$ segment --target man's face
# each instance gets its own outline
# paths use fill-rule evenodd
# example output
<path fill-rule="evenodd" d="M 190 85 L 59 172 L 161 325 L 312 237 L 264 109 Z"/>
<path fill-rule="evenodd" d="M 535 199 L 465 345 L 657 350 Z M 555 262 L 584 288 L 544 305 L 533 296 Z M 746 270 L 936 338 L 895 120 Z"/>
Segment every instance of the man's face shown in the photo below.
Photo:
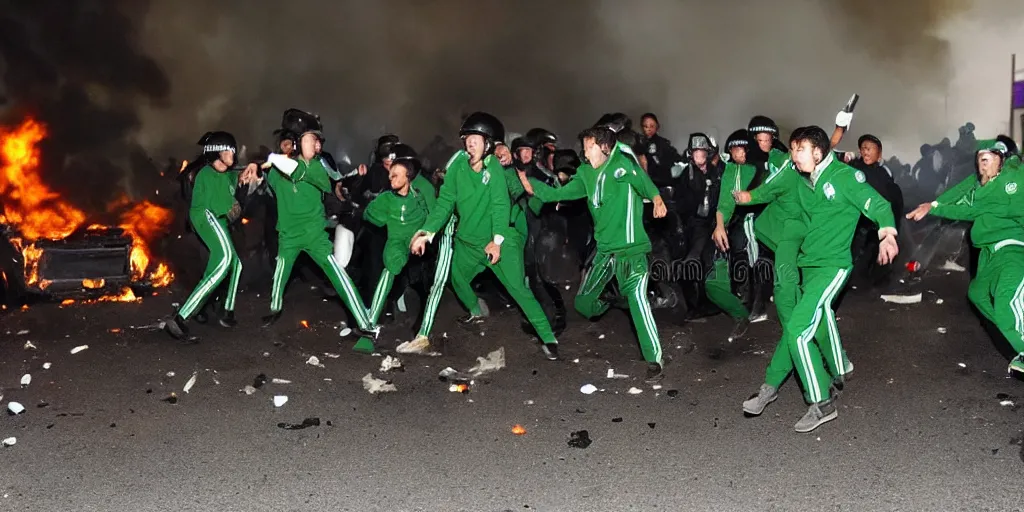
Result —
<path fill-rule="evenodd" d="M 881 149 L 878 145 L 871 141 L 866 140 L 859 148 L 860 155 L 863 161 L 867 165 L 873 165 L 879 161 L 881 157 Z"/>
<path fill-rule="evenodd" d="M 405 164 L 399 163 L 395 165 L 390 165 L 389 172 L 389 180 L 392 189 L 397 191 L 402 189 L 409 184 L 408 173 Z"/>
<path fill-rule="evenodd" d="M 315 150 L 316 154 L 320 154 L 322 151 L 322 141 L 318 139 L 317 139 L 315 143 Z"/>
<path fill-rule="evenodd" d="M 530 163 L 533 159 L 533 149 L 528 147 L 522 147 L 517 150 L 517 157 L 519 161 L 525 164 Z"/>
<path fill-rule="evenodd" d="M 657 133 L 658 127 L 658 123 L 653 119 L 648 117 L 642 120 L 642 130 L 644 134 L 648 139 L 652 137 Z"/>
<path fill-rule="evenodd" d="M 307 160 L 312 159 L 316 154 L 316 147 L 318 140 L 317 136 L 311 133 L 306 133 L 300 140 L 300 149 L 302 157 Z"/>
<path fill-rule="evenodd" d="M 693 161 L 695 165 L 699 167 L 703 167 L 707 162 L 707 151 L 703 149 L 696 149 L 691 151 L 691 156 Z"/>
<path fill-rule="evenodd" d="M 1001 158 L 996 154 L 989 152 L 983 152 L 978 154 L 977 161 L 979 173 L 986 181 L 994 177 L 999 174 L 1001 162 Z"/>
<path fill-rule="evenodd" d="M 607 156 L 602 149 L 600 145 L 597 144 L 595 138 L 589 137 L 591 138 L 583 138 L 583 144 L 584 154 L 591 166 L 598 167 L 607 159 Z"/>
<path fill-rule="evenodd" d="M 233 151 L 222 151 L 219 155 L 219 159 L 229 168 L 234 165 L 234 156 L 235 156 Z"/>
<path fill-rule="evenodd" d="M 821 150 L 813 147 L 810 141 L 805 140 L 794 142 L 790 147 L 790 156 L 795 167 L 801 172 L 811 174 L 822 158 L 822 154 Z"/>
<path fill-rule="evenodd" d="M 285 139 L 279 142 L 279 146 L 280 152 L 285 155 L 291 154 L 294 149 L 294 142 L 290 139 Z"/>
<path fill-rule="evenodd" d="M 389 158 L 386 157 L 381 160 L 382 167 L 383 166 L 386 170 L 390 171 L 390 170 L 393 166 L 393 160 Z"/>
<path fill-rule="evenodd" d="M 737 164 L 741 165 L 746 163 L 746 159 L 747 153 L 746 148 L 739 146 L 734 146 L 729 150 L 730 154 L 731 160 Z"/>
<path fill-rule="evenodd" d="M 768 153 L 772 148 L 773 137 L 772 134 L 763 132 L 755 135 L 755 139 L 761 151 Z"/>
<path fill-rule="evenodd" d="M 483 158 L 485 149 L 485 142 L 484 137 L 478 134 L 470 134 L 465 137 L 464 142 L 465 148 L 472 162 L 478 162 Z"/>

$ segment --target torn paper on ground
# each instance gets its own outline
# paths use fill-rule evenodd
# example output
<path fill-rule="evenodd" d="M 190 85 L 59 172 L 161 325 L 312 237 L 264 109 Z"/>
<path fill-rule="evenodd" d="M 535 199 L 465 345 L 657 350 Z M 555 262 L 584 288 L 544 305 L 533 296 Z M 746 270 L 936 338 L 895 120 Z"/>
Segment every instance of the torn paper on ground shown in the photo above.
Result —
<path fill-rule="evenodd" d="M 309 365 L 315 366 L 320 368 L 324 368 L 325 367 L 320 361 L 318 357 L 314 356 L 310 356 L 306 361 L 306 364 Z"/>
<path fill-rule="evenodd" d="M 245 387 L 240 390 L 240 391 L 245 393 L 247 395 L 251 395 L 256 393 L 257 389 L 254 387 L 250 385 L 246 385 Z"/>
<path fill-rule="evenodd" d="M 371 394 L 387 392 L 394 392 L 398 390 L 395 385 L 381 379 L 374 378 L 370 372 L 362 378 L 363 388 Z"/>
<path fill-rule="evenodd" d="M 615 373 L 615 370 L 611 368 L 610 367 L 607 371 L 606 378 L 611 379 L 625 379 L 629 378 L 629 376 L 625 374 L 619 374 Z"/>
<path fill-rule="evenodd" d="M 31 382 L 32 379 L 30 374 L 24 374 L 22 377 L 20 382 L 22 387 L 23 388 L 27 387 Z"/>
<path fill-rule="evenodd" d="M 628 393 L 634 395 L 643 393 L 642 389 L 640 389 L 635 387 L 631 387 L 628 391 Z"/>
<path fill-rule="evenodd" d="M 75 347 L 69 351 L 72 354 L 76 354 L 85 350 L 89 348 L 89 346 L 87 345 L 82 345 Z"/>
<path fill-rule="evenodd" d="M 185 384 L 183 388 L 183 392 L 189 393 L 191 388 L 194 386 L 197 380 L 197 372 L 194 372 L 187 382 Z"/>
<path fill-rule="evenodd" d="M 26 341 L 23 348 L 27 350 L 35 350 L 38 348 L 30 341 Z"/>
<path fill-rule="evenodd" d="M 385 373 L 391 370 L 403 367 L 401 361 L 397 357 L 389 356 L 385 357 L 382 361 L 380 368 L 380 372 Z"/>
<path fill-rule="evenodd" d="M 275 407 L 280 407 L 284 405 L 288 401 L 288 397 L 284 395 L 277 395 L 273 397 L 273 403 Z"/>
<path fill-rule="evenodd" d="M 595 386 L 591 384 L 585 384 L 580 388 L 580 392 L 588 395 L 592 394 L 598 390 L 599 389 Z"/>
<path fill-rule="evenodd" d="M 910 295 L 900 295 L 896 294 L 890 295 L 881 295 L 881 299 L 886 302 L 900 304 L 911 304 L 920 303 L 922 299 L 922 294 L 920 293 Z"/>
<path fill-rule="evenodd" d="M 477 357 L 477 364 L 469 369 L 469 372 L 473 374 L 473 376 L 479 376 L 485 373 L 499 370 L 505 367 L 505 352 L 503 347 L 491 352 L 485 357 Z"/>
<path fill-rule="evenodd" d="M 1 444 L 5 447 L 15 446 L 17 439 L 14 437 L 9 437 L 4 439 L 0 441 L 0 445 Z"/>
<path fill-rule="evenodd" d="M 277 378 L 273 378 L 270 383 L 277 384 L 290 384 L 293 382 L 292 381 L 285 379 Z"/>

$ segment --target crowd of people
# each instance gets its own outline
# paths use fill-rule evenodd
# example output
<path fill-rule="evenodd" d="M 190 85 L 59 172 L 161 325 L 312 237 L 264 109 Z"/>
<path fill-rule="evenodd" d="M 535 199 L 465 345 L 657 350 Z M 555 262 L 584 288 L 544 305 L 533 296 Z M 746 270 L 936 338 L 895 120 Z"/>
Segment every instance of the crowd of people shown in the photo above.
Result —
<path fill-rule="evenodd" d="M 904 217 L 903 192 L 882 158 L 883 142 L 872 134 L 859 137 L 857 153 L 834 151 L 852 122 L 852 107 L 838 112 L 831 135 L 819 126 L 798 127 L 785 139 L 773 119 L 756 115 L 721 144 L 705 133 L 691 133 L 682 152 L 660 134 L 656 115 L 643 114 L 638 132 L 626 114 L 608 113 L 578 135 L 578 152 L 545 128 L 508 138 L 502 121 L 484 111 L 467 115 L 458 134 L 463 146 L 446 154 L 437 140 L 421 155 L 394 134 L 379 138 L 370 164 L 344 170 L 327 151 L 319 117 L 293 108 L 284 113 L 274 152 L 236 166 L 237 142 L 229 132 L 210 132 L 201 137 L 202 155 L 183 171 L 191 227 L 210 252 L 203 279 L 164 325 L 173 338 L 194 341 L 187 324 L 210 319 L 203 305 L 220 294 L 219 324 L 235 327 L 234 302 L 243 268 L 229 231 L 244 215 L 264 215 L 266 248 L 275 256 L 269 312 L 261 321 L 266 328 L 280 320 L 284 293 L 299 254 L 306 253 L 347 308 L 359 335 L 354 351 L 373 353 L 382 324 L 411 288 L 421 295 L 422 322 L 414 338 L 395 347 L 400 354 L 436 353 L 431 337 L 436 313 L 447 285 L 467 312 L 458 322 L 471 327 L 486 322 L 490 310 L 477 293 L 488 292 L 522 312 L 524 337 L 534 337 L 546 359 L 559 360 L 558 338 L 567 327 L 566 282 L 580 281 L 572 305 L 584 318 L 597 319 L 613 307 L 629 310 L 647 369 L 646 382 L 662 380 L 665 364 L 653 308 L 683 306 L 689 319 L 723 312 L 736 322 L 729 340 L 742 336 L 750 323 L 768 319 L 767 303 L 773 301 L 783 331 L 757 393 L 742 403 L 743 412 L 757 416 L 777 397 L 781 384 L 794 373 L 803 386 L 808 409 L 794 429 L 806 433 L 837 417 L 835 398 L 853 367 L 842 346 L 834 309 L 835 300 L 857 270 L 884 276 L 899 252 L 899 221 Z M 905 216 L 915 222 L 928 215 L 973 222 L 972 241 L 981 251 L 979 269 L 968 294 L 987 320 L 992 321 L 1018 353 L 1009 369 L 1024 372 L 1024 226 L 1016 188 L 1021 161 L 1011 140 L 1003 138 L 973 142 L 977 170 Z"/>

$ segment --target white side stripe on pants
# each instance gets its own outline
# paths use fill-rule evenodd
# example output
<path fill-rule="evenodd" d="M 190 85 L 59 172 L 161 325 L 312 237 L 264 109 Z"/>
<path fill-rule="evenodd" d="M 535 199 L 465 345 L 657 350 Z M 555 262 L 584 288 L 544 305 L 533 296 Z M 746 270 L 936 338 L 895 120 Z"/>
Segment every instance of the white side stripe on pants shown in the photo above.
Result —
<path fill-rule="evenodd" d="M 1015 327 L 1016 331 L 1024 336 L 1024 280 L 1021 281 L 1010 301 L 1010 305 L 1015 321 Z"/>
<path fill-rule="evenodd" d="M 798 351 L 801 365 L 804 367 L 808 382 L 805 383 L 812 402 L 817 403 L 823 399 L 817 385 L 817 378 L 807 345 L 814 339 L 814 335 L 821 318 L 824 307 L 830 305 L 831 301 L 838 292 L 845 279 L 847 269 L 840 269 L 835 277 L 819 298 L 816 307 L 811 324 L 797 338 Z M 837 365 L 842 364 L 841 351 L 840 347 L 840 359 L 836 361 Z"/>
<path fill-rule="evenodd" d="M 210 225 L 216 236 L 223 255 L 222 259 L 208 278 L 200 283 L 192 294 L 179 310 L 184 318 L 188 318 L 207 296 L 224 278 L 231 260 L 232 248 L 230 239 L 217 221 L 211 211 L 205 210 L 205 219 Z"/>

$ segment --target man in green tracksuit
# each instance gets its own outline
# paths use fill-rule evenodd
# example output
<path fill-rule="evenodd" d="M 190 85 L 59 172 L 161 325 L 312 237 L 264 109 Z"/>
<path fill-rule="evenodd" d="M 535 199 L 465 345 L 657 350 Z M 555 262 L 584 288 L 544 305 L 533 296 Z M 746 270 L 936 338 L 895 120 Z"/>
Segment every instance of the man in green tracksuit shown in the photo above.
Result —
<path fill-rule="evenodd" d="M 879 264 L 889 264 L 897 253 L 896 232 L 891 206 L 867 183 L 864 175 L 839 161 L 830 151 L 831 144 L 828 135 L 819 126 L 799 128 L 791 136 L 790 143 L 793 168 L 800 172 L 799 203 L 806 221 L 806 233 L 800 247 L 797 265 L 802 277 L 800 298 L 783 327 L 783 341 L 789 349 L 810 404 L 807 413 L 794 425 L 797 432 L 810 432 L 820 425 L 837 417 L 837 408 L 831 397 L 832 377 L 844 374 L 842 348 L 837 329 L 823 337 L 814 335 L 823 320 L 832 314 L 832 302 L 845 283 L 852 265 L 851 243 L 859 218 L 863 214 L 879 226 Z M 823 354 L 830 367 L 827 371 L 823 364 Z"/>
<path fill-rule="evenodd" d="M 264 328 L 274 324 L 281 316 L 283 293 L 294 263 L 300 252 L 305 252 L 323 270 L 354 317 L 360 332 L 364 337 L 354 348 L 359 351 L 372 351 L 372 341 L 368 338 L 377 336 L 369 321 L 367 309 L 348 275 L 334 257 L 332 244 L 325 230 L 326 222 L 322 194 L 331 192 L 331 185 L 327 170 L 316 154 L 316 142 L 322 137 L 319 120 L 309 116 L 300 127 L 296 127 L 291 130 L 299 135 L 299 153 L 296 159 L 272 153 L 264 167 L 274 167 L 266 174 L 266 181 L 274 192 L 278 213 L 277 228 L 279 235 L 279 246 L 271 296 L 271 313 L 263 318 Z M 244 181 L 259 181 L 255 169 L 246 169 Z"/>
<path fill-rule="evenodd" d="M 742 335 L 746 328 L 749 312 L 744 304 L 732 291 L 732 282 L 733 272 L 738 269 L 742 256 L 742 247 L 730 247 L 729 226 L 736 208 L 733 192 L 748 190 L 757 172 L 757 167 L 747 162 L 746 155 L 749 144 L 749 131 L 741 129 L 730 135 L 726 142 L 725 149 L 730 153 L 730 161 L 725 165 L 712 238 L 718 249 L 714 263 L 714 268 L 707 278 L 705 285 L 708 298 L 730 316 L 739 321 L 728 339 L 731 341 Z M 753 230 L 755 214 L 751 212 L 743 212 L 740 226 L 735 226 L 731 229 L 741 228 L 744 240 L 747 263 L 745 275 L 738 276 L 744 279 L 754 279 L 754 274 L 758 260 L 758 243 Z"/>
<path fill-rule="evenodd" d="M 643 199 L 650 199 L 654 205 L 654 218 L 664 217 L 667 211 L 656 186 L 640 166 L 629 147 L 616 141 L 618 129 L 622 126 L 600 125 L 585 131 L 580 135 L 587 160 L 578 170 L 574 178 L 561 188 L 552 188 L 534 179 L 526 180 L 525 175 L 519 177 L 527 191 L 546 203 L 586 198 L 594 223 L 594 237 L 597 243 L 597 252 L 575 298 L 575 309 L 586 318 L 595 318 L 606 312 L 611 305 L 601 299 L 601 294 L 612 278 L 617 279 L 621 294 L 627 298 L 644 357 L 648 364 L 647 380 L 652 383 L 663 378 L 663 357 L 657 329 L 647 296 L 648 272 L 648 255 L 651 250 L 651 244 L 643 227 Z"/>
<path fill-rule="evenodd" d="M 395 280 L 409 261 L 408 241 L 422 227 L 435 200 L 432 184 L 426 194 L 412 184 L 420 171 L 420 164 L 413 149 L 407 145 L 399 143 L 392 147 L 390 159 L 392 163 L 389 173 L 391 190 L 379 195 L 371 201 L 364 211 L 363 218 L 372 224 L 387 229 L 387 239 L 382 257 L 384 266 L 370 304 L 369 320 L 372 325 L 376 325 Z"/>
<path fill-rule="evenodd" d="M 969 177 L 950 191 L 954 194 L 942 194 L 935 202 L 922 204 L 907 215 L 908 219 L 919 221 L 929 214 L 952 220 L 972 221 L 971 236 L 972 243 L 981 250 L 976 277 L 970 283 L 968 296 L 985 318 L 994 323 L 1018 355 L 1010 361 L 1009 371 L 1024 372 L 1024 190 L 1024 171 L 1017 167 L 1006 167 L 1013 159 L 1003 141 L 982 141 L 986 146 L 977 152 L 978 175 Z"/>
<path fill-rule="evenodd" d="M 235 138 L 227 132 L 211 132 L 204 135 L 198 143 L 203 146 L 203 157 L 207 163 L 196 175 L 189 212 L 189 219 L 197 234 L 210 250 L 210 255 L 203 277 L 188 298 L 182 303 L 175 316 L 164 323 L 165 330 L 175 339 L 184 339 L 189 336 L 186 324 L 230 272 L 229 284 L 224 304 L 224 314 L 220 321 L 221 326 L 232 327 L 237 324 L 233 315 L 234 303 L 242 267 L 228 232 L 228 224 L 235 221 L 241 216 L 241 208 L 235 197 L 239 173 L 229 170 L 233 165 L 237 147 Z"/>
<path fill-rule="evenodd" d="M 526 284 L 522 245 L 515 234 L 511 221 L 511 209 L 505 169 L 494 155 L 495 142 L 504 139 L 504 128 L 494 116 L 480 111 L 467 117 L 460 131 L 466 149 L 456 155 L 450 164 L 434 210 L 429 215 L 421 231 L 412 238 L 411 249 L 414 254 L 422 254 L 428 241 L 448 222 L 453 213 L 457 213 L 460 220 L 456 230 L 452 258 L 452 288 L 470 314 L 459 322 L 468 326 L 480 324 L 483 320 L 478 300 L 470 282 L 486 268 L 490 268 L 533 326 L 541 342 L 546 357 L 551 360 L 558 360 L 557 342 L 542 308 Z"/>

